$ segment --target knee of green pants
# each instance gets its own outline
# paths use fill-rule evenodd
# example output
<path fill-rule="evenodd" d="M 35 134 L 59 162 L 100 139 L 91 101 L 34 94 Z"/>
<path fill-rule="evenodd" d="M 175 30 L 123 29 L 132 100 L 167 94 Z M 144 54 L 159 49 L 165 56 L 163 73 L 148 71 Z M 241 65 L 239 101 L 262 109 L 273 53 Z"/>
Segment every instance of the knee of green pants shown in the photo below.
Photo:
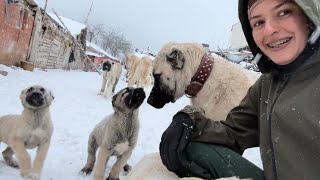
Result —
<path fill-rule="evenodd" d="M 193 176 L 198 177 L 205 179 L 215 179 L 223 177 L 230 177 L 235 176 L 241 178 L 252 178 L 256 180 L 265 179 L 263 172 L 260 168 L 256 166 L 240 155 L 228 148 L 220 145 L 203 143 L 195 142 L 191 142 L 184 151 L 179 154 L 179 158 L 184 168 L 183 175 L 189 177 Z"/>

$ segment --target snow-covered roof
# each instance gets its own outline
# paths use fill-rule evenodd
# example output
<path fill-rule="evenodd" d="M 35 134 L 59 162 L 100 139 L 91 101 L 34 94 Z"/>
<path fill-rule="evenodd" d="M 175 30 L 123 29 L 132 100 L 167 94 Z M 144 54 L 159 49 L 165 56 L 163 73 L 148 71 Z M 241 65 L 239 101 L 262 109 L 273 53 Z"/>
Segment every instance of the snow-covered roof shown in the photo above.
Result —
<path fill-rule="evenodd" d="M 64 24 L 66 27 L 70 32 L 73 36 L 79 35 L 81 32 L 81 30 L 85 29 L 87 26 L 84 24 L 62 16 L 59 16 L 61 20 L 61 21 L 59 19 L 54 13 L 49 13 L 47 14 L 57 22 L 64 28 Z M 63 21 L 63 25 L 61 22 L 62 21 Z"/>
<path fill-rule="evenodd" d="M 104 50 L 97 45 L 91 42 L 87 41 L 86 42 L 86 46 L 89 47 L 90 47 L 95 50 L 108 57 L 115 60 L 119 60 L 118 59 L 114 57 Z M 88 54 L 88 50 L 86 53 Z M 98 55 L 97 57 L 99 57 Z"/>
<path fill-rule="evenodd" d="M 86 55 L 88 55 L 98 57 L 102 57 L 102 55 L 100 54 L 88 51 L 86 51 Z"/>

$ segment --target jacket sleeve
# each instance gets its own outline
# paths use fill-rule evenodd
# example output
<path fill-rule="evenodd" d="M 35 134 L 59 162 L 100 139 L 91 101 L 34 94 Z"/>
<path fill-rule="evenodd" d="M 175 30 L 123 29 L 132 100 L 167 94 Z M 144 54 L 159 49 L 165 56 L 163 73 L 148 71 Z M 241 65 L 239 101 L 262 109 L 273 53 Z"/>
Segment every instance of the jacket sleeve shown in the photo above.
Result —
<path fill-rule="evenodd" d="M 259 79 L 254 85 L 250 87 L 246 95 L 237 107 L 233 108 L 229 113 L 225 121 L 217 121 L 211 120 L 204 116 L 203 110 L 198 107 L 187 106 L 181 111 L 186 113 L 190 116 L 194 123 L 192 141 L 220 144 L 228 147 L 232 149 L 240 154 L 242 154 L 244 150 L 251 147 L 255 147 L 259 146 L 259 124 L 258 113 L 260 97 L 259 92 L 260 92 Z"/>

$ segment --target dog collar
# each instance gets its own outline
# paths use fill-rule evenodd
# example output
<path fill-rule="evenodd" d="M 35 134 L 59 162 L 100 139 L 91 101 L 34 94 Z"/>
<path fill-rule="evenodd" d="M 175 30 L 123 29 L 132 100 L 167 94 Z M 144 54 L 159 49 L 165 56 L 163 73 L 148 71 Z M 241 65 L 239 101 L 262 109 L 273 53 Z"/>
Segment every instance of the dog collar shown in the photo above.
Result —
<path fill-rule="evenodd" d="M 186 96 L 190 98 L 196 96 L 197 93 L 202 89 L 204 84 L 210 75 L 211 72 L 213 68 L 213 59 L 212 61 L 207 53 L 205 53 L 201 60 L 200 64 L 194 76 L 192 77 L 191 82 L 186 88 L 185 92 Z"/>

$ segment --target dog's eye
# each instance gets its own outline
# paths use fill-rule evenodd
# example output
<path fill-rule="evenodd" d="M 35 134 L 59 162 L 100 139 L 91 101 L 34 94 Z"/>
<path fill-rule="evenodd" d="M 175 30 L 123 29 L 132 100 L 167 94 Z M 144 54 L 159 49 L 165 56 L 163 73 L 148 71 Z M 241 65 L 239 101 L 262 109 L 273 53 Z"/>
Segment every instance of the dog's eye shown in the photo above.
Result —
<path fill-rule="evenodd" d="M 42 88 L 39 90 L 43 93 L 46 91 L 44 90 L 46 89 Z"/>
<path fill-rule="evenodd" d="M 30 88 L 26 91 L 29 93 L 35 90 L 34 89 L 33 87 Z"/>

